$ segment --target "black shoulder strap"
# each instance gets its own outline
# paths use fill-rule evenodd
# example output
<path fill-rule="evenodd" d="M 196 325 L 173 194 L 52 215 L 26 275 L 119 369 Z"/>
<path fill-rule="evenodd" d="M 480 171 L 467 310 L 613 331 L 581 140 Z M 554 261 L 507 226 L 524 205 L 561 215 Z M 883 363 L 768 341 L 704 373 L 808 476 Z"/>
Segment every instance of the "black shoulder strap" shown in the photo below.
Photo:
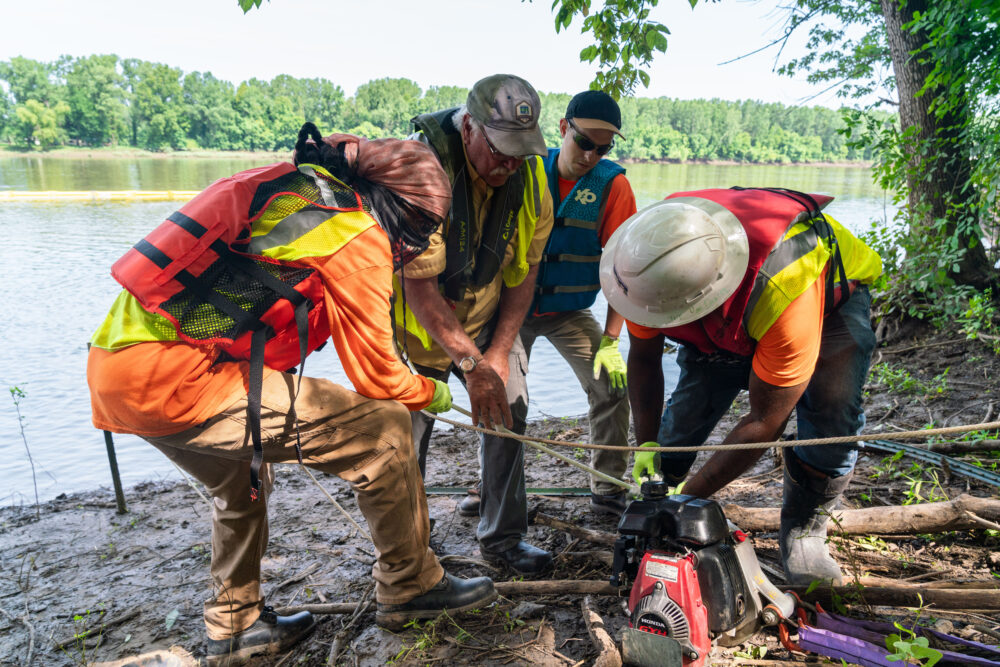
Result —
<path fill-rule="evenodd" d="M 791 199 L 802 205 L 808 214 L 808 218 L 816 232 L 826 243 L 831 253 L 831 265 L 827 272 L 825 288 L 825 314 L 828 315 L 840 308 L 850 297 L 846 272 L 837 237 L 832 227 L 827 221 L 815 199 L 810 194 L 785 188 L 771 187 L 749 188 L 734 186 L 733 190 L 762 190 L 783 196 Z M 838 278 L 841 286 L 840 298 L 835 302 L 835 290 Z"/>

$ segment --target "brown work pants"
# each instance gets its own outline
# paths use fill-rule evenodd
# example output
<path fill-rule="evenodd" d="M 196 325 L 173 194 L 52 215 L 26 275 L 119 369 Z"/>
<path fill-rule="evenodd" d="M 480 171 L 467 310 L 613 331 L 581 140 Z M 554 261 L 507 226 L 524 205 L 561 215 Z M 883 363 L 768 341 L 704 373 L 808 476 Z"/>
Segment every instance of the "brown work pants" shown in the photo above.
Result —
<path fill-rule="evenodd" d="M 373 568 L 378 602 L 400 604 L 428 591 L 444 574 L 429 545 L 429 519 L 426 498 L 412 443 L 409 411 L 397 401 L 369 399 L 326 380 L 304 377 L 295 403 L 304 465 L 347 479 L 355 492 L 359 508 L 367 520 L 378 556 Z M 258 501 L 250 501 L 250 466 L 252 446 L 246 420 L 246 398 L 204 423 L 175 435 L 146 439 L 208 488 L 214 499 L 211 572 L 215 597 L 205 603 L 204 618 L 209 638 L 223 640 L 249 627 L 259 616 L 261 606 L 260 563 L 268 539 L 267 500 L 274 479 L 269 463 L 295 463 L 295 421 L 289 414 L 297 377 L 274 372 L 263 383 L 261 423 L 265 465 L 261 467 L 262 492 Z"/>

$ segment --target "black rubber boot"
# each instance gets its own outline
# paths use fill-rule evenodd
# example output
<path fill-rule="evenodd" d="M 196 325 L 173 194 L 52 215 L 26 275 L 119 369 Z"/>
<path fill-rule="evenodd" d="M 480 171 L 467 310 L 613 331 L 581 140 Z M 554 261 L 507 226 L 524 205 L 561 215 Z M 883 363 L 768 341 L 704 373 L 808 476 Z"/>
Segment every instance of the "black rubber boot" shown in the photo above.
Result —
<path fill-rule="evenodd" d="M 492 580 L 487 577 L 479 577 L 468 579 L 461 579 L 446 572 L 442 580 L 427 592 L 405 603 L 396 604 L 377 603 L 376 621 L 378 625 L 391 630 L 401 630 L 410 620 L 435 618 L 443 611 L 456 613 L 484 607 L 493 601 L 497 596 Z"/>
<path fill-rule="evenodd" d="M 807 585 L 816 579 L 836 585 L 843 584 L 842 570 L 830 554 L 827 542 L 827 526 L 830 514 L 834 509 L 853 476 L 853 471 L 839 477 L 819 479 L 808 474 L 790 447 L 784 451 L 785 458 L 783 500 L 780 518 L 779 544 L 786 582 L 791 585 Z"/>
<path fill-rule="evenodd" d="M 271 607 L 264 606 L 260 616 L 249 628 L 229 638 L 217 640 L 206 639 L 206 664 L 210 667 L 240 665 L 253 656 L 276 654 L 291 647 L 311 632 L 315 627 L 315 620 L 311 613 L 306 611 L 288 616 L 277 616 Z"/>
<path fill-rule="evenodd" d="M 468 488 L 467 495 L 458 503 L 458 511 L 460 515 L 470 517 L 475 516 L 479 516 L 481 500 L 479 486 Z"/>

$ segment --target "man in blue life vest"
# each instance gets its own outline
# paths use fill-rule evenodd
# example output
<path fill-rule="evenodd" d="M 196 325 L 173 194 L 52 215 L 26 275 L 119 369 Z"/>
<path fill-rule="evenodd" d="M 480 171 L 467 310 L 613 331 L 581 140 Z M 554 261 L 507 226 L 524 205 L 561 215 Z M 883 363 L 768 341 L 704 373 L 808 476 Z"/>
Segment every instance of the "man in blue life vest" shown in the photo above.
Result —
<path fill-rule="evenodd" d="M 697 446 L 703 444 L 741 389 L 749 389 L 749 411 L 724 439 L 724 443 L 771 442 L 781 437 L 793 408 L 796 412 L 798 440 L 855 435 L 864 427 L 862 395 L 876 339 L 871 327 L 869 286 L 881 273 L 881 258 L 821 209 L 833 198 L 774 188 L 733 188 L 677 193 L 638 212 L 610 238 L 601 262 L 601 285 L 610 304 L 627 318 L 630 334 L 629 389 L 637 442 L 645 446 Z M 784 448 L 785 467 L 779 541 L 786 582 L 805 585 L 816 579 L 841 583 L 842 572 L 825 545 L 828 516 L 850 482 L 857 456 L 854 444 Z M 683 487 L 683 493 L 708 498 L 758 461 L 764 449 L 717 451 Z M 637 482 L 660 472 L 669 485 L 683 481 L 696 454 L 638 452 L 632 473 Z M 680 342 L 678 382 L 664 410 L 661 357 L 665 338 Z"/>
<path fill-rule="evenodd" d="M 519 334 L 529 356 L 535 339 L 545 337 L 569 364 L 589 399 L 590 442 L 619 446 L 628 445 L 629 410 L 626 391 L 626 367 L 617 345 L 624 318 L 609 306 L 603 329 L 590 310 L 600 289 L 599 263 L 603 247 L 616 228 L 636 211 L 635 197 L 622 167 L 603 157 L 613 149 L 616 136 L 621 138 L 621 112 L 615 100 L 603 91 L 590 90 L 573 96 L 560 123 L 561 148 L 549 149 L 545 162 L 549 188 L 556 206 L 555 222 L 540 266 L 533 304 Z M 626 499 L 623 488 L 593 476 L 590 483 L 592 509 L 617 516 L 624 510 Z M 591 467 L 619 480 L 627 470 L 628 453 L 591 449 Z"/>
<path fill-rule="evenodd" d="M 552 225 L 553 207 L 541 158 L 547 150 L 538 125 L 540 99 L 530 83 L 514 75 L 496 74 L 475 83 L 464 106 L 420 115 L 413 120 L 419 132 L 413 137 L 433 147 L 452 185 L 452 207 L 441 228 L 431 236 L 429 248 L 398 273 L 395 314 L 397 337 L 416 370 L 442 382 L 454 371 L 468 390 L 474 423 L 504 425 L 520 435 L 525 432 L 527 411 L 526 358 L 518 333 L 531 302 L 539 263 Z M 484 559 L 526 574 L 540 573 L 551 565 L 551 554 L 526 542 L 527 512 L 522 442 L 486 435 L 480 445 L 482 500 L 477 536 Z M 412 415 L 414 441 L 423 473 L 434 420 L 415 411 Z"/>

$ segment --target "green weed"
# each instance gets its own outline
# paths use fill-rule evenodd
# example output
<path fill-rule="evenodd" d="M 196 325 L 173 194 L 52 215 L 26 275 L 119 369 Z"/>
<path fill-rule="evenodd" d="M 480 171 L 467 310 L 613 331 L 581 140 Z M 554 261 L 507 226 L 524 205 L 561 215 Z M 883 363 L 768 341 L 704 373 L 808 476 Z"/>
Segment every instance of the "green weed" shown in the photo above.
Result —
<path fill-rule="evenodd" d="M 970 340 L 980 340 L 990 348 L 994 354 L 1000 355 L 1000 329 L 996 326 L 997 310 L 993 302 L 992 288 L 987 288 L 983 293 L 974 294 L 969 298 L 968 307 L 957 319 L 961 331 Z"/>
<path fill-rule="evenodd" d="M 902 505 L 909 505 L 930 502 L 937 502 L 950 500 L 942 487 L 936 469 L 925 469 L 921 462 L 914 462 L 908 470 L 900 475 L 908 483 L 904 493 L 905 500 Z"/>
<path fill-rule="evenodd" d="M 873 381 L 883 386 L 892 393 L 907 395 L 933 397 L 947 392 L 947 376 L 949 372 L 949 367 L 931 380 L 926 382 L 915 377 L 904 368 L 890 364 L 886 361 L 872 367 Z"/>
<path fill-rule="evenodd" d="M 96 651 L 102 642 L 104 627 L 102 620 L 105 614 L 103 609 L 92 611 L 88 609 L 83 612 L 73 616 L 74 633 L 71 644 L 75 652 L 72 656 L 63 645 L 62 650 L 75 664 L 86 665 L 92 663 L 92 658 L 88 658 L 88 650 Z M 88 628 L 94 621 L 92 614 L 99 624 L 97 628 Z M 96 638 L 96 643 L 92 648 L 88 647 L 87 642 Z"/>
<path fill-rule="evenodd" d="M 733 656 L 753 660 L 760 660 L 764 659 L 768 652 L 767 647 L 762 645 L 750 645 L 745 651 L 736 651 Z"/>
<path fill-rule="evenodd" d="M 893 625 L 900 632 L 891 634 L 886 638 L 885 643 L 887 649 L 893 652 L 885 658 L 891 662 L 901 662 L 912 665 L 919 665 L 923 667 L 931 667 L 937 663 L 944 657 L 940 651 L 929 647 L 929 641 L 927 637 L 917 637 L 914 631 L 894 621 Z M 914 624 L 919 621 L 920 615 L 924 608 L 922 598 Z"/>
<path fill-rule="evenodd" d="M 453 638 L 457 643 L 462 644 L 475 636 L 461 626 L 446 612 L 442 612 L 436 619 L 422 622 L 416 619 L 410 621 L 403 627 L 419 632 L 412 644 L 404 644 L 394 657 L 386 663 L 391 665 L 406 661 L 433 647 L 441 642 L 446 628 L 450 626 L 457 631 Z M 480 610 L 472 610 L 476 613 Z"/>
<path fill-rule="evenodd" d="M 16 411 L 20 433 L 32 472 L 32 477 L 35 499 L 36 515 L 36 519 L 40 519 L 40 508 L 35 467 L 35 465 L 27 442 L 25 430 L 25 419 L 20 410 L 21 402 L 26 398 L 27 394 L 21 387 L 15 386 L 10 386 L 9 390 Z"/>

